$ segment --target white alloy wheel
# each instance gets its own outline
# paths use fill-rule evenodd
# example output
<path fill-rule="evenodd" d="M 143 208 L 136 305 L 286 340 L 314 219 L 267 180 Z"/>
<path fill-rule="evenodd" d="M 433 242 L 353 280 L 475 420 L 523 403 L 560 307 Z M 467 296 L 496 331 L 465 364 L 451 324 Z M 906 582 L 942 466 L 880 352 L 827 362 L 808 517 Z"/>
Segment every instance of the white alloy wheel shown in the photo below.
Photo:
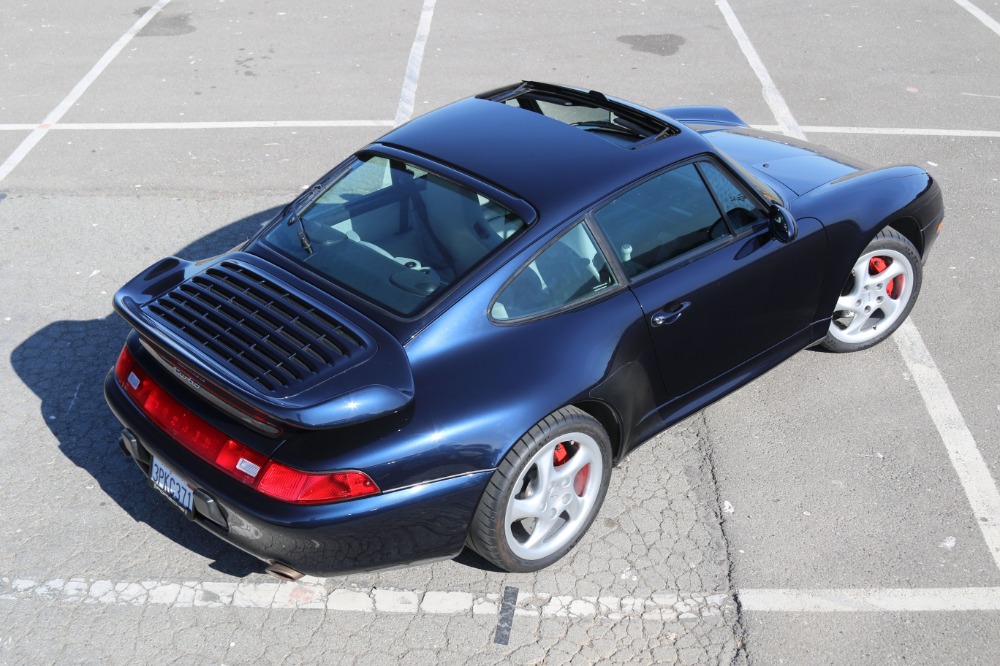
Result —
<path fill-rule="evenodd" d="M 898 252 L 887 250 L 877 250 L 863 254 L 857 261 L 852 272 L 853 285 L 848 292 L 839 298 L 829 334 L 841 341 L 854 344 L 868 342 L 893 325 L 903 314 L 913 292 L 913 269 L 907 258 Z"/>
<path fill-rule="evenodd" d="M 553 439 L 537 450 L 519 475 L 507 503 L 504 521 L 504 529 L 507 545 L 513 554 L 525 560 L 542 560 L 557 552 L 571 542 L 589 525 L 601 494 L 604 473 L 602 452 L 594 438 L 582 432 L 571 432 Z"/>
<path fill-rule="evenodd" d="M 873 346 L 886 338 L 904 321 L 915 303 L 922 282 L 922 264 L 918 252 L 906 238 L 892 229 L 885 229 L 875 237 L 856 261 L 835 306 L 828 332 L 823 344 L 827 349 L 838 352 L 856 351 Z"/>
<path fill-rule="evenodd" d="M 467 543 L 482 556 L 504 570 L 515 572 L 537 571 L 555 562 L 569 552 L 584 535 L 599 511 L 609 484 L 612 458 L 610 441 L 606 432 L 595 418 L 575 407 L 567 406 L 545 417 L 516 442 L 498 465 L 485 489 L 470 526 Z"/>

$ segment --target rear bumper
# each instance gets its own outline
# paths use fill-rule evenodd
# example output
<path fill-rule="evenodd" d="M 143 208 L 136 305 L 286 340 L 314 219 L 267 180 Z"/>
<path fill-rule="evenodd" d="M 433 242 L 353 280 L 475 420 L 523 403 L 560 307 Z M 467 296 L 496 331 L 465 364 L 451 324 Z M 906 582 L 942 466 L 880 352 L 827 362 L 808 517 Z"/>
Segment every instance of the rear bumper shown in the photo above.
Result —
<path fill-rule="evenodd" d="M 222 539 L 266 562 L 285 564 L 303 573 L 320 576 L 390 567 L 452 557 L 462 550 L 471 519 L 490 474 L 489 470 L 422 484 L 369 497 L 332 504 L 315 506 L 292 505 L 272 500 L 230 478 L 198 459 L 158 429 L 133 405 L 110 372 L 104 382 L 105 397 L 113 413 L 125 427 L 122 449 L 135 461 L 148 480 L 153 454 L 194 488 L 194 509 L 189 518 Z"/>

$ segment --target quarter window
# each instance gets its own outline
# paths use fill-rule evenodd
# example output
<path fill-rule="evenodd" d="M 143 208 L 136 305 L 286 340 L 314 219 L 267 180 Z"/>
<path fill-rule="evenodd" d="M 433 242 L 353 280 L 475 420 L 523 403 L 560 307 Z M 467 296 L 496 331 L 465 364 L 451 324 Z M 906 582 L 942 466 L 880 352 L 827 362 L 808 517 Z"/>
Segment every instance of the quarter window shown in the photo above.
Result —
<path fill-rule="evenodd" d="M 550 246 L 519 272 L 498 296 L 491 309 L 493 320 L 503 321 L 533 316 L 560 309 L 608 289 L 616 283 L 605 256 L 584 224 L 579 223 Z"/>

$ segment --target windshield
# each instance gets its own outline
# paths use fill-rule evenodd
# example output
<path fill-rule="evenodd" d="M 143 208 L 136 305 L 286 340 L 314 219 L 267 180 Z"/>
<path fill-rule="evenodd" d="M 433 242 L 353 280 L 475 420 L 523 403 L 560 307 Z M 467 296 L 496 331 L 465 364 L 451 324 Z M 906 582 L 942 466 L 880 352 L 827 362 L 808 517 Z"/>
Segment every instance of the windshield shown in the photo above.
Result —
<path fill-rule="evenodd" d="M 304 209 L 296 211 L 266 234 L 264 241 L 347 289 L 398 314 L 411 317 L 445 292 L 447 288 L 525 226 L 524 221 L 504 206 L 468 188 L 398 160 L 372 155 L 360 158 L 336 182 Z"/>

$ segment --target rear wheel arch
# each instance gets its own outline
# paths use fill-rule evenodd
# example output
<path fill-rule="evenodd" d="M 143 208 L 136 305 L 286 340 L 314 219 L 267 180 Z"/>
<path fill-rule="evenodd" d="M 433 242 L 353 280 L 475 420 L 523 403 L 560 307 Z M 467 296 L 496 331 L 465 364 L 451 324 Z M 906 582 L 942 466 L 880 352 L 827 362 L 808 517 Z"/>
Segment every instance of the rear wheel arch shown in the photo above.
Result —
<path fill-rule="evenodd" d="M 612 454 L 607 434 L 596 418 L 574 406 L 566 406 L 543 418 L 509 450 L 490 478 L 469 525 L 466 544 L 495 566 L 510 572 L 532 572 L 548 566 L 568 553 L 585 534 L 599 511 L 609 486 Z"/>
<path fill-rule="evenodd" d="M 614 409 L 607 403 L 595 400 L 590 400 L 573 403 L 572 406 L 588 414 L 599 422 L 607 434 L 611 445 L 612 458 L 616 466 L 623 454 L 623 429 L 620 417 Z"/>

